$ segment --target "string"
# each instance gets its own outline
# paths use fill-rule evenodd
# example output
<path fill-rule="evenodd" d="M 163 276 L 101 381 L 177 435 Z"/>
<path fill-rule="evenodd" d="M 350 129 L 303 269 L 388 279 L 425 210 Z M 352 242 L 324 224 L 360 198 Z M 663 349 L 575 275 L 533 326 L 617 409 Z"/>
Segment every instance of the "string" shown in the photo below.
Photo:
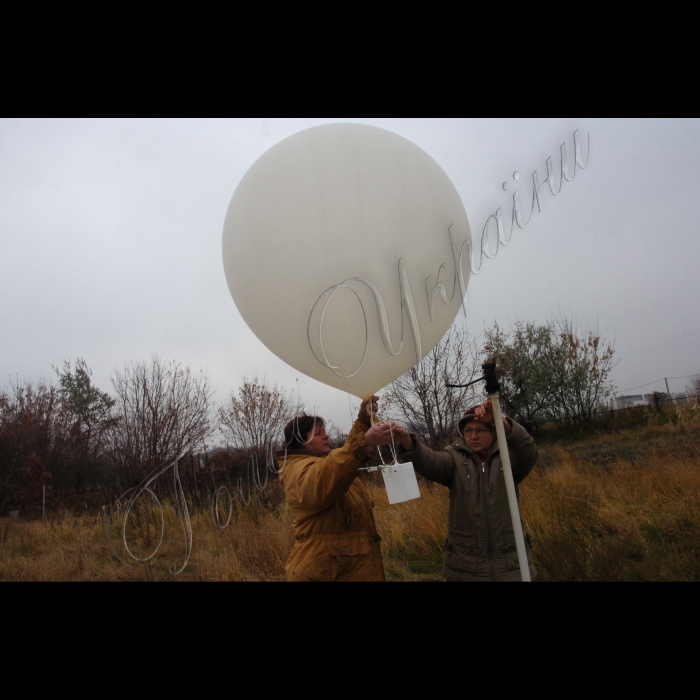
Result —
<path fill-rule="evenodd" d="M 379 456 L 383 466 L 386 467 L 397 464 L 398 460 L 396 448 L 393 436 L 393 427 L 390 421 L 381 421 L 377 415 L 377 425 L 388 424 L 390 428 L 391 446 L 390 451 L 394 461 L 388 466 L 384 460 L 381 449 L 379 447 L 378 450 Z M 368 403 L 371 424 L 374 425 L 374 416 L 376 415 L 373 411 L 373 402 L 371 398 Z"/>

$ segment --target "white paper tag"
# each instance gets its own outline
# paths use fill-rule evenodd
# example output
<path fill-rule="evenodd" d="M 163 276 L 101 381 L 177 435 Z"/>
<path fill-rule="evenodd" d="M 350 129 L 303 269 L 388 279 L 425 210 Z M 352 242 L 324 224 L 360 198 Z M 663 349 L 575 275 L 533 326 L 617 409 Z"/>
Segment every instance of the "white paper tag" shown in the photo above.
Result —
<path fill-rule="evenodd" d="M 387 491 L 389 503 L 394 504 L 414 499 L 421 497 L 413 465 L 409 463 L 389 465 L 385 467 L 381 467 L 382 474 Z"/>

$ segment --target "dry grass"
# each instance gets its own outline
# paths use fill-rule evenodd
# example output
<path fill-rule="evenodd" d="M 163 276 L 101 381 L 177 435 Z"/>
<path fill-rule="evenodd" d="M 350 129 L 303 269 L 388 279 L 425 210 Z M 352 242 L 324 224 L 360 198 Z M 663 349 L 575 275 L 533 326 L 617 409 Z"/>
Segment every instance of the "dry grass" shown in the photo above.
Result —
<path fill-rule="evenodd" d="M 284 565 L 292 544 L 291 522 L 285 504 L 272 511 L 255 501 L 244 509 L 235 509 L 230 525 L 224 530 L 215 529 L 209 512 L 197 512 L 192 515 L 193 547 L 189 562 L 183 573 L 174 578 L 169 571 L 170 565 L 181 566 L 184 556 L 184 540 L 181 523 L 174 509 L 168 504 L 164 505 L 165 535 L 161 549 L 150 561 L 141 563 L 130 560 L 120 540 L 120 522 L 116 522 L 111 537 L 114 550 L 128 565 L 121 563 L 111 550 L 107 534 L 107 519 L 104 514 L 73 517 L 70 513 L 47 521 L 19 522 L 0 519 L 0 580 L 31 581 L 149 581 L 169 580 L 202 581 L 267 581 L 284 580 Z M 134 518 L 133 527 L 128 527 L 128 543 L 135 556 L 146 557 L 153 549 L 157 530 L 153 526 L 158 514 L 152 511 L 151 518 Z"/>
<path fill-rule="evenodd" d="M 448 499 L 448 490 L 443 487 L 421 480 L 420 484 L 421 498 L 392 506 L 389 505 L 385 489 L 375 485 L 372 489 L 377 527 L 382 539 L 382 551 L 387 579 L 391 581 L 442 581 L 443 544 L 447 535 Z"/>
<path fill-rule="evenodd" d="M 652 421 L 649 427 L 543 448 L 539 464 L 521 487 L 523 515 L 537 542 L 533 551 L 541 581 L 700 580 L 700 422 L 690 410 L 661 425 Z M 179 577 L 172 577 L 167 567 L 183 562 L 184 542 L 179 518 L 169 505 L 164 508 L 165 536 L 161 551 L 148 563 L 121 564 L 109 548 L 105 513 L 77 516 L 69 513 L 44 521 L 0 521 L 0 580 L 70 580 L 119 581 L 141 580 L 284 581 L 284 564 L 292 545 L 291 519 L 285 504 L 273 506 L 274 499 L 266 504 L 255 501 L 245 508 L 236 507 L 230 526 L 224 530 L 215 529 L 209 512 L 195 512 L 192 517 L 194 546 L 188 567 Z M 447 529 L 448 489 L 421 482 L 422 499 L 389 507 L 384 489 L 370 483 L 389 581 L 441 580 L 442 545 Z M 135 553 L 148 553 L 157 531 L 153 512 L 145 511 L 129 522 L 129 540 Z M 117 554 L 126 558 L 117 533 L 112 539 Z"/>
<path fill-rule="evenodd" d="M 523 515 L 536 540 L 534 553 L 541 580 L 593 581 L 674 580 L 700 580 L 700 430 L 680 424 L 617 435 L 614 441 L 605 437 L 569 448 L 553 447 L 544 452 L 542 463 L 521 486 Z"/>

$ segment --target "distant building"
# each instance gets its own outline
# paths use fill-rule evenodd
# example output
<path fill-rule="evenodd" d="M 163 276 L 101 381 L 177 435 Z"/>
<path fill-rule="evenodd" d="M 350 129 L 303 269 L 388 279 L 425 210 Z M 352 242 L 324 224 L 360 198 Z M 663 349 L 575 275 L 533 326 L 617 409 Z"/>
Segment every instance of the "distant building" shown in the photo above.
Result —
<path fill-rule="evenodd" d="M 648 406 L 652 403 L 653 394 L 641 394 L 639 395 L 630 395 L 618 396 L 610 399 L 610 408 L 613 410 L 628 408 L 636 406 Z M 688 399 L 687 393 L 673 393 L 670 395 L 664 394 L 660 395 L 661 404 L 674 404 L 685 403 Z"/>
<path fill-rule="evenodd" d="M 612 410 L 616 410 L 638 406 L 649 405 L 652 395 L 648 394 L 641 394 L 639 395 L 626 395 L 613 397 L 610 401 L 610 406 Z"/>

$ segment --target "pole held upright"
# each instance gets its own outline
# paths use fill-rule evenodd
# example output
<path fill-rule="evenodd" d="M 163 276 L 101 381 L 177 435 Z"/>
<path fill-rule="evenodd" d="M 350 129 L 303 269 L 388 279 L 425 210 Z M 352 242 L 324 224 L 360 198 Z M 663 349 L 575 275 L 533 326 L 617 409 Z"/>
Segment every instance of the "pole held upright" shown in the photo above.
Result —
<path fill-rule="evenodd" d="M 487 363 L 482 366 L 486 383 L 486 389 L 494 417 L 494 421 L 505 481 L 508 500 L 515 538 L 522 582 L 530 582 L 531 580 L 517 497 L 507 445 L 502 413 L 500 405 L 500 386 L 497 375 L 495 363 Z"/>

